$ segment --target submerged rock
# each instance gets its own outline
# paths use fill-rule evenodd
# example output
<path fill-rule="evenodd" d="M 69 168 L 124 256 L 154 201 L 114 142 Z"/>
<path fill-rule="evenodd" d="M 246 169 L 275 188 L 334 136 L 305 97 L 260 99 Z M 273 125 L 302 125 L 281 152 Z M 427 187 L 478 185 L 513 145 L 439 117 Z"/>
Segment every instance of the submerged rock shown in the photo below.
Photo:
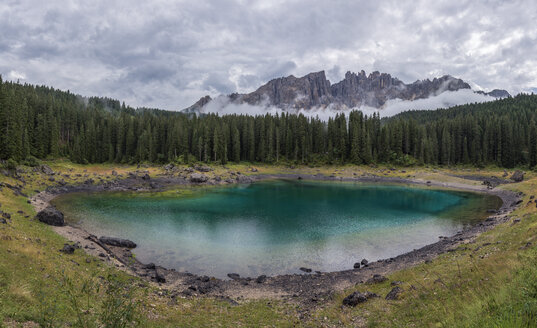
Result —
<path fill-rule="evenodd" d="M 40 221 L 49 225 L 58 226 L 63 226 L 65 225 L 63 213 L 58 210 L 53 206 L 48 206 L 48 207 L 41 211 L 36 215 L 36 218 Z"/>
<path fill-rule="evenodd" d="M 312 271 L 312 269 L 304 267 L 300 267 L 299 270 L 307 273 L 311 273 Z"/>
<path fill-rule="evenodd" d="M 243 184 L 252 183 L 252 179 L 250 177 L 242 175 L 238 175 L 236 178 L 237 182 Z"/>
<path fill-rule="evenodd" d="M 99 241 L 105 244 L 118 247 L 133 248 L 137 246 L 135 242 L 125 239 L 110 237 L 103 236 L 99 238 Z"/>

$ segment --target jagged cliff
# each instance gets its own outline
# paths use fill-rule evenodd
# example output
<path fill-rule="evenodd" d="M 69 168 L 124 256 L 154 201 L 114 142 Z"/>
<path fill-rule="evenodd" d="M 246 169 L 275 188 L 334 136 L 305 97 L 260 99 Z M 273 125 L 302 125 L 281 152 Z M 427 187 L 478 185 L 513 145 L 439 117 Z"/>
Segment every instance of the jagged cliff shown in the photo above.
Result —
<path fill-rule="evenodd" d="M 196 103 L 187 108 L 183 110 L 183 112 L 188 113 L 196 113 L 200 111 L 204 106 L 212 100 L 212 98 L 208 95 L 206 95 L 198 100 Z"/>
<path fill-rule="evenodd" d="M 419 80 L 408 85 L 389 74 L 376 71 L 368 75 L 363 70 L 358 73 L 347 72 L 343 80 L 332 85 L 325 75 L 324 71 L 311 73 L 299 78 L 292 76 L 273 79 L 253 92 L 246 94 L 239 94 L 235 93 L 227 96 L 230 102 L 266 106 L 273 106 L 285 109 L 307 109 L 330 106 L 337 109 L 351 108 L 365 106 L 380 108 L 390 99 L 414 100 L 437 95 L 446 91 L 456 91 L 462 89 L 471 89 L 470 85 L 462 80 L 446 75 L 439 78 Z M 205 96 L 184 111 L 191 112 L 199 111 L 203 106 L 211 100 L 210 96 Z M 494 97 L 509 97 L 508 91 L 496 89 L 489 93 L 479 92 Z"/>

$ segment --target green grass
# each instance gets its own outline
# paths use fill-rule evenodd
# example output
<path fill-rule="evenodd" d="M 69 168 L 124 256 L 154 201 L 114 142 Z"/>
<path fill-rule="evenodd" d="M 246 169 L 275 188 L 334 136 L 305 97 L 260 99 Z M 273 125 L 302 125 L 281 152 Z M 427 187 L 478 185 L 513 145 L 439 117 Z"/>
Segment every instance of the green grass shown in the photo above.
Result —
<path fill-rule="evenodd" d="M 533 202 L 527 205 L 530 196 L 537 194 L 537 179 L 534 173 L 529 173 L 527 181 L 504 187 L 525 193 L 523 205 L 512 215 L 522 219 L 519 223 L 502 225 L 478 237 L 475 241 L 454 252 L 444 254 L 428 264 L 424 264 L 391 274 L 388 282 L 369 286 L 361 285 L 336 294 L 333 299 L 315 308 L 304 308 L 292 302 L 279 300 L 242 300 L 239 305 L 232 305 L 225 301 L 209 298 L 187 299 L 171 297 L 171 292 L 126 274 L 78 250 L 72 255 L 66 255 L 58 251 L 66 241 L 49 227 L 33 219 L 35 212 L 25 197 L 17 196 L 6 186 L 0 192 L 0 210 L 11 214 L 10 222 L 0 225 L 0 327 L 65 326 L 94 327 L 98 322 L 102 325 L 111 309 L 117 309 L 117 313 L 109 317 L 119 317 L 118 312 L 130 318 L 121 322 L 136 326 L 159 327 L 313 327 L 317 326 L 412 327 L 536 327 L 537 317 L 537 210 Z M 504 169 L 490 168 L 479 170 L 467 168 L 438 169 L 432 168 L 397 168 L 394 172 L 387 167 L 326 166 L 289 168 L 285 166 L 241 164 L 218 165 L 207 175 L 225 175 L 230 170 L 251 174 L 250 167 L 256 167 L 260 174 L 295 173 L 346 176 L 363 173 L 454 182 L 462 181 L 446 174 L 473 174 L 502 176 Z M 78 165 L 65 160 L 47 162 L 54 170 L 71 176 L 63 179 L 69 183 L 82 183 L 88 176 L 95 179 L 94 172 L 106 180 L 113 169 L 120 174 L 136 171 L 136 166 L 122 165 Z M 27 182 L 23 191 L 29 195 L 52 184 L 47 177 L 28 168 L 23 168 L 28 172 L 22 175 Z M 354 308 L 341 307 L 341 300 L 353 290 L 376 292 L 380 296 Z M 385 301 L 384 297 L 391 289 L 389 281 L 400 280 L 404 291 L 399 301 Z M 178 193 L 185 197 L 194 191 L 188 188 L 174 188 L 161 193 L 157 197 L 173 196 Z M 153 177 L 165 172 L 161 167 L 139 168 L 148 171 Z M 1 176 L 0 181 L 14 185 L 21 183 L 11 178 Z M 306 309 L 309 314 L 301 316 Z"/>

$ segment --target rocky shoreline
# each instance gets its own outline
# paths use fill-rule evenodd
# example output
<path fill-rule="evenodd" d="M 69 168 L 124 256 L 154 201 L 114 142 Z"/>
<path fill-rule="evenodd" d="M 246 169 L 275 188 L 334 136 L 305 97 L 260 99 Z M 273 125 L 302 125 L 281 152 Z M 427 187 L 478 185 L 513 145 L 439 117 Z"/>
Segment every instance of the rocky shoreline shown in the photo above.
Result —
<path fill-rule="evenodd" d="M 316 303 L 331 297 L 334 293 L 367 281 L 375 276 L 383 275 L 429 261 L 443 253 L 452 251 L 464 244 L 472 244 L 478 235 L 510 220 L 509 215 L 520 202 L 522 194 L 500 189 L 491 189 L 484 185 L 475 185 L 452 182 L 425 181 L 407 178 L 396 178 L 371 175 L 348 178 L 322 175 L 292 174 L 263 174 L 247 176 L 238 172 L 234 174 L 235 179 L 208 178 L 202 174 L 189 172 L 190 176 L 166 175 L 152 179 L 147 175 L 132 175 L 99 184 L 90 183 L 52 187 L 31 197 L 30 202 L 38 212 L 49 206 L 52 199 L 62 194 L 78 192 L 125 191 L 161 191 L 174 186 L 187 185 L 213 185 L 235 183 L 248 183 L 270 179 L 299 179 L 323 181 L 343 181 L 350 182 L 407 184 L 450 188 L 496 195 L 502 199 L 503 204 L 499 210 L 485 220 L 467 228 L 453 236 L 443 237 L 437 242 L 392 258 L 380 260 L 343 271 L 329 272 L 320 272 L 305 268 L 305 274 L 291 274 L 268 277 L 241 277 L 235 274 L 228 275 L 232 280 L 225 280 L 168 269 L 151 263 L 145 264 L 138 261 L 133 255 L 130 248 L 106 245 L 97 237 L 77 227 L 67 225 L 52 227 L 55 231 L 75 243 L 75 247 L 83 248 L 86 252 L 136 276 L 152 281 L 160 286 L 171 298 L 184 297 L 193 297 L 204 295 L 225 299 L 233 303 L 245 299 L 275 298 L 296 300 L 302 303 Z"/>

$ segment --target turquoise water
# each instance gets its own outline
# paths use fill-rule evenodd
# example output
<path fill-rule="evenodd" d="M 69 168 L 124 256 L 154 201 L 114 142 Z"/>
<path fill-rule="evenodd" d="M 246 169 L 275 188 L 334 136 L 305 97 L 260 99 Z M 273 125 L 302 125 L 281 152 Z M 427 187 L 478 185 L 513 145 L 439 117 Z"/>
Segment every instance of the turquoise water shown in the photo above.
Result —
<path fill-rule="evenodd" d="M 471 223 L 484 217 L 486 209 L 499 207 L 499 198 L 470 193 L 427 189 L 396 185 L 375 185 L 329 182 L 283 181 L 258 182 L 250 185 L 203 188 L 192 188 L 190 193 L 174 196 L 170 192 L 158 197 L 149 194 L 117 193 L 71 194 L 59 198 L 54 202 L 66 215 L 68 219 L 95 234 L 121 237 L 131 239 L 140 245 L 133 251 L 141 262 L 154 262 L 169 268 L 224 278 L 227 273 L 235 272 L 245 276 L 270 275 L 300 272 L 299 267 L 308 267 L 314 270 L 327 271 L 350 269 L 356 261 L 366 258 L 372 260 L 392 257 L 436 241 L 440 235 L 451 235 Z"/>

